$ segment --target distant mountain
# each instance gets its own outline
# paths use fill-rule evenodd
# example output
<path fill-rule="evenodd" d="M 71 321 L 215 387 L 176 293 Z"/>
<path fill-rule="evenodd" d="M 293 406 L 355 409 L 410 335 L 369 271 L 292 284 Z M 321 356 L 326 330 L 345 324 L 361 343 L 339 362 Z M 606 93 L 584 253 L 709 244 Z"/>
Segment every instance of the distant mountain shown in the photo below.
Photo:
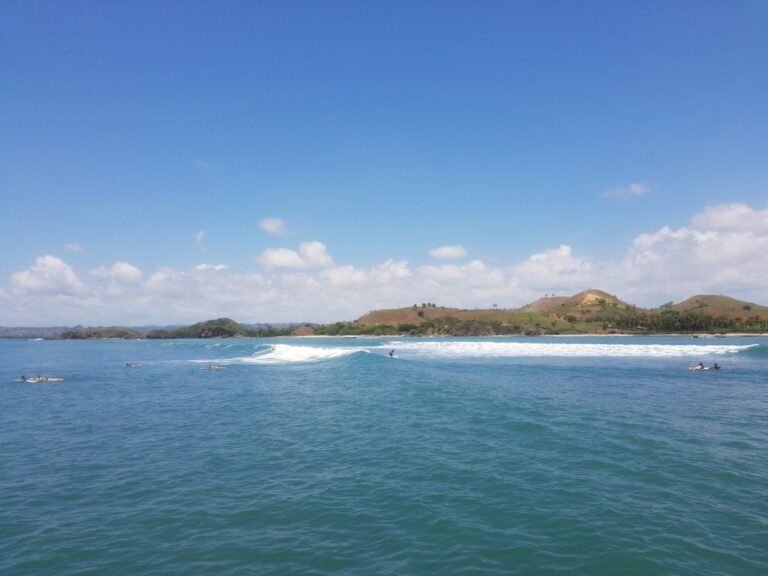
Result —
<path fill-rule="evenodd" d="M 440 307 L 431 304 L 370 312 L 354 322 L 331 324 L 313 329 L 318 334 L 399 334 L 426 335 L 561 334 L 651 333 L 704 332 L 768 332 L 768 308 L 724 296 L 697 296 L 676 304 L 671 303 L 655 309 L 640 309 L 602 290 L 590 289 L 571 296 L 546 297 L 517 309 L 482 309 L 468 310 Z"/>
<path fill-rule="evenodd" d="M 35 338 L 53 339 L 58 338 L 61 333 L 71 328 L 63 327 L 4 327 L 0 326 L 0 338 L 37 339 Z"/>
<path fill-rule="evenodd" d="M 768 307 L 748 302 L 741 301 L 727 296 L 719 295 L 698 295 L 687 299 L 679 303 L 671 305 L 666 309 L 671 309 L 683 313 L 697 313 L 715 316 L 722 316 L 730 319 L 734 319 L 738 318 L 744 320 L 756 315 L 761 316 L 768 315 Z"/>

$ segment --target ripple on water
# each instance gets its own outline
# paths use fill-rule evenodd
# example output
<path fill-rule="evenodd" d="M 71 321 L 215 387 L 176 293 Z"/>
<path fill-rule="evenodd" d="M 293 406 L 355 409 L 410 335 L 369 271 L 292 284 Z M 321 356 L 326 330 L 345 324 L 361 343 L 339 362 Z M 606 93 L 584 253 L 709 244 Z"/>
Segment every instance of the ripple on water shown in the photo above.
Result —
<path fill-rule="evenodd" d="M 85 574 L 108 573 L 175 574 L 529 574 L 533 573 L 731 575 L 768 573 L 768 456 L 762 448 L 768 439 L 764 354 L 734 355 L 729 380 L 691 378 L 684 355 L 660 354 L 650 368 L 641 357 L 513 358 L 483 344 L 465 358 L 443 357 L 421 341 L 399 346 L 400 362 L 379 357 L 375 342 L 364 352 L 309 351 L 324 357 L 295 362 L 296 350 L 281 349 L 290 362 L 231 362 L 214 375 L 194 363 L 209 354 L 218 362 L 267 354 L 268 347 L 246 342 L 179 345 L 84 342 L 77 355 L 48 352 L 62 374 L 89 374 L 84 366 L 100 366 L 99 378 L 68 379 L 68 388 L 4 385 L 0 414 L 0 524 L 0 571 L 4 574 Z M 143 370 L 123 370 L 125 358 L 145 364 Z M 34 353 L 20 347 L 8 359 Z M 495 358 L 483 358 L 477 351 L 495 350 Z"/>

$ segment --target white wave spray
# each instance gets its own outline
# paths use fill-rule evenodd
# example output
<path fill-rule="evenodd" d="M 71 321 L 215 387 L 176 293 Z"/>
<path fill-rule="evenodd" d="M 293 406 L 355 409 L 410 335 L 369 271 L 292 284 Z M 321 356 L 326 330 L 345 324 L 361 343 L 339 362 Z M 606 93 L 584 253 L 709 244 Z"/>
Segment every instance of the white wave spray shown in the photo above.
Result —
<path fill-rule="evenodd" d="M 401 353 L 416 357 L 491 358 L 522 357 L 704 357 L 712 355 L 721 355 L 734 354 L 760 345 L 756 344 L 742 345 L 690 345 L 668 344 L 574 343 L 518 342 L 476 341 L 426 342 L 397 341 L 390 343 L 389 347 L 394 347 Z"/>
<path fill-rule="evenodd" d="M 313 362 L 333 359 L 342 357 L 357 353 L 366 353 L 370 351 L 364 348 L 299 346 L 284 344 L 276 344 L 265 352 L 250 357 L 238 358 L 232 360 L 250 364 L 276 364 L 306 362 Z"/>

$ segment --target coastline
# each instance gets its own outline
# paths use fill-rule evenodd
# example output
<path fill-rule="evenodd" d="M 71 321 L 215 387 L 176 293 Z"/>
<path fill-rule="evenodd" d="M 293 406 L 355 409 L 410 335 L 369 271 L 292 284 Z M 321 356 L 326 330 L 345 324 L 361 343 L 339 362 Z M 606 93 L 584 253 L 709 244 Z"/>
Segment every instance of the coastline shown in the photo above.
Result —
<path fill-rule="evenodd" d="M 366 334 L 338 336 L 330 335 L 288 335 L 283 338 L 300 339 L 373 339 L 396 338 L 433 338 L 437 339 L 474 338 L 509 339 L 514 338 L 534 339 L 541 338 L 587 338 L 600 337 L 611 338 L 648 337 L 661 338 L 665 337 L 676 338 L 705 339 L 739 338 L 758 337 L 768 337 L 768 333 L 736 333 L 720 334 L 698 333 L 659 333 L 625 334 L 584 333 L 582 334 L 559 334 L 525 335 L 520 334 L 512 335 L 455 336 L 451 335 L 420 335 L 416 336 L 405 334 L 373 335 Z"/>

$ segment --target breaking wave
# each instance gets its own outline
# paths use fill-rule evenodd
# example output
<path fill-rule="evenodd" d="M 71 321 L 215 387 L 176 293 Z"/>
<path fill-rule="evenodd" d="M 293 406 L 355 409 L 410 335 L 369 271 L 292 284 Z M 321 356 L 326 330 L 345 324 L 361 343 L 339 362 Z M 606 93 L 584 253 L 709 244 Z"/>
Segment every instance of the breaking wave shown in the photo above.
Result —
<path fill-rule="evenodd" d="M 386 356 L 390 350 L 395 349 L 395 357 L 402 359 L 462 359 L 485 358 L 491 359 L 552 357 L 571 358 L 628 358 L 677 357 L 702 358 L 746 353 L 751 355 L 768 352 L 768 348 L 758 343 L 744 344 L 600 343 L 549 342 L 533 341 L 444 341 L 399 340 L 365 347 L 356 347 L 332 345 L 328 346 L 313 346 L 279 343 L 241 350 L 237 357 L 193 360 L 198 363 L 235 364 L 285 364 L 319 362 L 368 353 L 374 356 Z"/>
<path fill-rule="evenodd" d="M 416 357 L 491 358 L 524 357 L 698 357 L 714 355 L 729 355 L 761 347 L 760 344 L 736 345 L 688 345 L 666 344 L 572 343 L 515 342 L 490 342 L 486 341 L 474 342 L 461 341 L 457 342 L 420 342 L 398 341 L 390 344 L 403 354 Z"/>
<path fill-rule="evenodd" d="M 275 344 L 262 353 L 258 353 L 253 356 L 241 358 L 232 359 L 240 363 L 255 364 L 275 364 L 305 362 L 313 362 L 334 359 L 358 353 L 366 353 L 370 350 L 363 348 L 298 346 L 286 344 Z"/>

